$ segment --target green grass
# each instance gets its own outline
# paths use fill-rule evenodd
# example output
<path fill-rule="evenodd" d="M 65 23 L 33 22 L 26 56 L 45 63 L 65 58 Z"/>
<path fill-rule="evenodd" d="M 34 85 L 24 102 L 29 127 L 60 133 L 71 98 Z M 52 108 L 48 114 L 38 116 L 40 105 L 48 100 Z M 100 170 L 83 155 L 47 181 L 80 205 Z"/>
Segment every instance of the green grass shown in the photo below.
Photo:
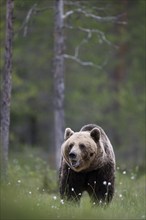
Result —
<path fill-rule="evenodd" d="M 58 191 L 57 180 L 57 173 L 49 168 L 46 163 L 35 154 L 26 151 L 15 155 L 11 156 L 9 166 L 9 179 L 7 183 L 1 185 L 1 220 L 10 219 L 20 220 L 31 219 L 37 219 L 41 220 L 46 219 L 146 219 L 145 207 L 145 175 L 140 175 L 137 170 L 124 172 L 118 169 L 116 173 L 116 190 L 114 198 L 110 206 L 106 208 L 98 207 L 92 207 L 90 203 L 88 195 L 85 193 L 79 206 L 72 205 L 60 200 Z"/>

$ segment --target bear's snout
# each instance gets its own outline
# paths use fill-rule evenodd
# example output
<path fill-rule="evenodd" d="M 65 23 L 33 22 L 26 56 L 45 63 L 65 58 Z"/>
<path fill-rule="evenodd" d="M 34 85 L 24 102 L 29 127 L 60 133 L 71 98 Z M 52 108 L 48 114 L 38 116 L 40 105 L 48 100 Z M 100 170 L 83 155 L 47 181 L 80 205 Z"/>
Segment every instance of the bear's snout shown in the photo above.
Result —
<path fill-rule="evenodd" d="M 77 153 L 75 149 L 73 149 L 69 152 L 68 157 L 69 155 L 69 162 L 72 168 L 74 168 L 74 169 L 80 166 L 80 158 L 78 152 Z"/>
<path fill-rule="evenodd" d="M 69 155 L 70 159 L 76 159 L 77 155 L 75 152 L 70 152 Z"/>

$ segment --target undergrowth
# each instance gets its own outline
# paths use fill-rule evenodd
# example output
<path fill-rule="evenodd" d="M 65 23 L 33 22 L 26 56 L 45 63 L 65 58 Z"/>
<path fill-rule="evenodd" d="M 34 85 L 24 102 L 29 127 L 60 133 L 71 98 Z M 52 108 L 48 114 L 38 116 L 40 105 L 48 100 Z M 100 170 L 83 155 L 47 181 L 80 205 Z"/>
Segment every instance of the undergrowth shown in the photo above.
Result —
<path fill-rule="evenodd" d="M 114 198 L 110 205 L 105 208 L 99 207 L 95 207 L 91 204 L 87 193 L 84 193 L 83 197 L 79 206 L 67 203 L 67 202 L 60 199 L 58 191 L 58 173 L 50 168 L 46 162 L 32 152 L 26 151 L 26 152 L 15 154 L 10 157 L 9 168 L 9 178 L 7 182 L 1 184 L 1 220 L 16 219 L 14 220 L 36 219 L 40 220 L 47 219 L 146 219 L 145 206 L 145 175 L 140 175 L 138 169 L 130 170 L 122 170 L 118 166 L 116 173 L 116 189 Z"/>

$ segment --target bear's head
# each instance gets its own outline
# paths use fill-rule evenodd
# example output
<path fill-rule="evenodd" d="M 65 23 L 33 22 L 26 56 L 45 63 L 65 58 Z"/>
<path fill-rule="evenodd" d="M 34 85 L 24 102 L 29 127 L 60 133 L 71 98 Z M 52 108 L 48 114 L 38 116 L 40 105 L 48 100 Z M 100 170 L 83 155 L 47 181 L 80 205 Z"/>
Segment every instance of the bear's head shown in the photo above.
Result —
<path fill-rule="evenodd" d="M 103 145 L 101 139 L 100 141 L 101 136 L 100 131 L 98 128 L 94 128 L 90 131 L 83 131 L 75 132 L 70 129 L 71 128 L 66 128 L 64 136 L 64 140 L 65 140 L 61 147 L 61 151 L 63 158 L 67 164 L 68 164 L 71 169 L 77 172 L 90 170 L 92 169 L 93 170 L 102 166 L 103 163 L 105 158 L 105 153 Z"/>

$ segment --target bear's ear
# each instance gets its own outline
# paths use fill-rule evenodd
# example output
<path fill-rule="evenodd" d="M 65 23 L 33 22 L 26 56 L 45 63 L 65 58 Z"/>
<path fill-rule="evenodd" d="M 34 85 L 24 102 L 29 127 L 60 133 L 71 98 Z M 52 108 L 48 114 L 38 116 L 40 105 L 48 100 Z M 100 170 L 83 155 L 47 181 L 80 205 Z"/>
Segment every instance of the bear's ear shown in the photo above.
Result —
<path fill-rule="evenodd" d="M 100 137 L 100 130 L 97 128 L 93 128 L 91 131 L 90 135 L 96 143 L 99 141 Z"/>
<path fill-rule="evenodd" d="M 64 136 L 64 140 L 67 140 L 72 134 L 73 136 L 74 130 L 73 132 L 70 128 L 66 128 L 65 131 Z"/>

